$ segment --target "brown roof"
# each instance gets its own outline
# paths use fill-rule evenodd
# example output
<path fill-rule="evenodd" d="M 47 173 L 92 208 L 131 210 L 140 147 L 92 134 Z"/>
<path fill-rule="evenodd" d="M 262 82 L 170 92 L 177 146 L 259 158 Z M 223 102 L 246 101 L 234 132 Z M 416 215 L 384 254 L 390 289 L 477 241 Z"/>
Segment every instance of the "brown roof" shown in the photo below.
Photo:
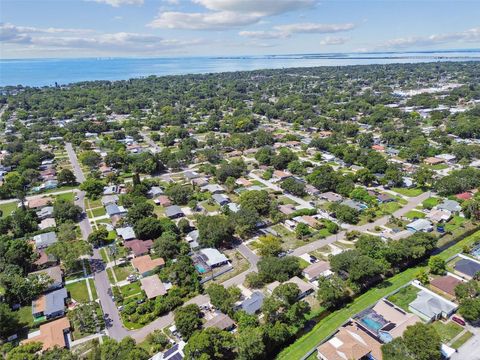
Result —
<path fill-rule="evenodd" d="M 163 207 L 170 206 L 172 204 L 170 199 L 165 195 L 161 195 L 156 198 L 156 200 L 160 205 L 165 206 Z"/>
<path fill-rule="evenodd" d="M 307 274 L 310 278 L 315 278 L 319 276 L 323 273 L 330 269 L 330 265 L 329 262 L 325 261 L 320 261 L 310 265 L 303 270 L 303 273 Z"/>
<path fill-rule="evenodd" d="M 402 336 L 407 327 L 421 321 L 417 315 L 411 313 L 407 313 L 401 309 L 395 306 L 389 302 L 384 300 L 380 300 L 372 309 L 378 314 L 382 316 L 386 320 L 391 323 L 396 325 L 388 331 L 393 338 L 397 337 Z"/>
<path fill-rule="evenodd" d="M 140 273 L 144 273 L 155 270 L 158 267 L 162 267 L 165 263 L 163 259 L 164 258 L 161 258 L 151 259 L 150 255 L 146 255 L 134 258 L 131 262 L 135 269 L 137 269 Z"/>
<path fill-rule="evenodd" d="M 318 226 L 319 226 L 319 222 L 314 218 L 311 216 L 307 215 L 303 215 L 302 218 L 304 222 L 310 226 L 310 227 L 315 228 Z"/>
<path fill-rule="evenodd" d="M 148 298 L 151 299 L 156 297 L 166 295 L 167 291 L 163 283 L 159 278 L 158 275 L 153 275 L 140 279 L 141 285 L 141 287 L 145 292 Z"/>
<path fill-rule="evenodd" d="M 41 295 L 36 299 L 32 301 L 32 306 L 34 314 L 35 313 L 39 313 L 45 311 L 46 300 L 46 296 L 45 295 Z"/>
<path fill-rule="evenodd" d="M 39 208 L 47 206 L 48 204 L 53 202 L 53 199 L 50 197 L 43 197 L 41 198 L 35 198 L 28 201 L 28 207 L 31 209 Z"/>
<path fill-rule="evenodd" d="M 452 276 L 448 275 L 440 277 L 433 279 L 430 283 L 431 285 L 444 292 L 453 296 L 455 296 L 455 288 L 458 284 L 462 283 L 462 281 Z"/>
<path fill-rule="evenodd" d="M 446 160 L 434 157 L 429 157 L 423 160 L 427 164 L 433 165 L 438 164 L 444 163 L 445 161 Z"/>
<path fill-rule="evenodd" d="M 70 323 L 67 317 L 64 317 L 57 320 L 50 322 L 46 324 L 40 325 L 40 334 L 24 341 L 20 344 L 24 344 L 32 342 L 43 342 L 43 350 L 46 350 L 55 346 L 58 346 L 63 348 L 66 347 L 65 335 L 64 334 L 66 330 L 70 329 Z"/>
<path fill-rule="evenodd" d="M 126 242 L 125 243 L 125 247 L 129 248 L 133 253 L 136 256 L 140 256 L 148 253 L 151 248 L 153 245 L 153 241 L 151 240 L 141 240 L 135 239 L 137 240 L 133 240 Z"/>
<path fill-rule="evenodd" d="M 338 332 L 331 338 L 317 348 L 318 353 L 325 359 L 332 360 L 358 360 L 369 354 L 371 354 L 376 360 L 382 360 L 381 343 L 364 331 L 355 323 L 351 323 L 344 327 L 340 328 Z"/>
<path fill-rule="evenodd" d="M 224 330 L 229 329 L 235 325 L 234 321 L 227 315 L 225 314 L 221 313 L 209 320 L 204 324 L 204 328 L 215 327 L 221 330 Z"/>

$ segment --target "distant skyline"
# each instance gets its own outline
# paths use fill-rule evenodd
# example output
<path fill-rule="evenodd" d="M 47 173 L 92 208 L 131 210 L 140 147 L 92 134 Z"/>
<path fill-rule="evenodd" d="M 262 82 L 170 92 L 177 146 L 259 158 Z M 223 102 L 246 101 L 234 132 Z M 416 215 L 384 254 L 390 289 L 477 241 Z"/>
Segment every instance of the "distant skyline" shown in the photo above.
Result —
<path fill-rule="evenodd" d="M 480 49 L 480 1 L 404 0 L 322 0 L 112 0 L 2 0 L 0 4 L 0 58 L 108 57 L 113 56 L 155 57 L 170 56 L 223 56 L 310 53 L 433 50 Z"/>

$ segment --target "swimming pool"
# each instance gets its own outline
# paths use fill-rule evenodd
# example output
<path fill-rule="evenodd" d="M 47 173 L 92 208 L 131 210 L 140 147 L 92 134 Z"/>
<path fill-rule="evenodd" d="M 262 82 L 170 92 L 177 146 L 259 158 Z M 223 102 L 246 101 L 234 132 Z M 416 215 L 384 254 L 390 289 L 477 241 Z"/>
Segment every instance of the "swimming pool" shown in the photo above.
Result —
<path fill-rule="evenodd" d="M 478 246 L 472 250 L 471 255 L 472 255 L 477 258 L 480 259 L 480 246 Z"/>
<path fill-rule="evenodd" d="M 382 322 L 378 321 L 375 320 L 370 317 L 366 316 L 367 317 L 364 317 L 359 321 L 373 331 L 377 333 L 382 328 L 384 324 Z"/>
<path fill-rule="evenodd" d="M 202 274 L 206 272 L 206 270 L 202 265 L 198 264 L 196 265 L 195 266 L 198 272 Z"/>

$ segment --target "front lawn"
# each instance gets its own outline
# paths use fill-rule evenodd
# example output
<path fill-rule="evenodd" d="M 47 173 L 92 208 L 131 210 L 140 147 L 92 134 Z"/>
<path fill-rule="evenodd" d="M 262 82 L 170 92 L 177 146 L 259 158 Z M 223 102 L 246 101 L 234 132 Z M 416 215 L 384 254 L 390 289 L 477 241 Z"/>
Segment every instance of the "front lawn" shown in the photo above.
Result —
<path fill-rule="evenodd" d="M 120 287 L 120 291 L 124 297 L 124 298 L 128 297 L 141 293 L 142 289 L 141 290 L 141 285 L 139 281 L 136 281 L 136 282 Z"/>
<path fill-rule="evenodd" d="M 396 293 L 386 299 L 395 304 L 401 308 L 406 311 L 408 311 L 408 307 L 411 302 L 415 300 L 419 291 L 419 289 L 411 285 L 404 287 L 401 289 Z"/>
<path fill-rule="evenodd" d="M 127 277 L 134 272 L 134 271 L 133 267 L 129 264 L 123 264 L 121 265 L 117 265 L 113 267 L 114 272 L 115 270 L 115 276 L 116 274 L 117 281 L 121 281 L 126 280 Z"/>
<path fill-rule="evenodd" d="M 91 291 L 92 293 L 93 300 L 96 300 L 98 297 L 96 289 L 94 280 L 92 279 L 87 279 L 88 283 L 89 281 Z"/>
<path fill-rule="evenodd" d="M 91 210 L 93 217 L 97 217 L 102 216 L 106 214 L 106 211 L 104 207 L 99 207 Z"/>
<path fill-rule="evenodd" d="M 2 214 L 1 215 L 2 218 L 6 217 L 12 213 L 12 212 L 18 208 L 18 202 L 16 201 L 13 201 L 1 204 L 0 205 L 0 210 Z"/>
<path fill-rule="evenodd" d="M 391 214 L 398 210 L 402 207 L 399 203 L 395 202 L 391 202 L 387 203 L 383 203 L 379 205 L 380 211 L 384 214 Z"/>
<path fill-rule="evenodd" d="M 404 196 L 411 197 L 415 197 L 420 195 L 424 192 L 423 189 L 419 188 L 393 188 L 392 191 L 393 191 L 400 194 Z"/>
<path fill-rule="evenodd" d="M 434 327 L 441 339 L 442 343 L 447 343 L 450 341 L 463 331 L 463 327 L 456 323 L 452 321 L 445 323 L 441 321 L 436 321 L 431 325 Z"/>
<path fill-rule="evenodd" d="M 412 220 L 416 218 L 418 219 L 422 219 L 426 217 L 426 214 L 422 212 L 414 210 L 412 210 L 404 214 L 404 218 L 405 217 Z"/>
<path fill-rule="evenodd" d="M 473 335 L 471 332 L 467 331 L 454 341 L 450 346 L 455 349 L 457 349 L 459 348 L 470 339 Z"/>
<path fill-rule="evenodd" d="M 90 301 L 87 286 L 85 280 L 83 280 L 72 283 L 66 285 L 66 288 L 69 293 L 71 298 L 78 302 L 85 303 Z"/>
<path fill-rule="evenodd" d="M 459 228 L 464 222 L 465 224 L 466 219 L 463 217 L 458 216 L 454 216 L 445 226 L 445 231 L 450 232 L 455 230 Z"/>
<path fill-rule="evenodd" d="M 55 196 L 55 200 L 65 200 L 71 202 L 75 201 L 74 200 L 74 191 L 62 194 L 59 194 Z"/>
<path fill-rule="evenodd" d="M 428 209 L 432 209 L 432 208 L 440 203 L 440 199 L 436 197 L 430 197 L 428 198 L 422 202 L 422 204 L 423 208 Z"/>

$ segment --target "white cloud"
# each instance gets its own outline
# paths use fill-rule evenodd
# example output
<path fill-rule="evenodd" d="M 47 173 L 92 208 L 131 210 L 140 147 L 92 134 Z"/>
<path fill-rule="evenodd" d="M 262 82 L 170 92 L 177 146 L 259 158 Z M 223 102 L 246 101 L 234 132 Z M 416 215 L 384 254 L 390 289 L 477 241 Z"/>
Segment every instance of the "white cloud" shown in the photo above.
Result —
<path fill-rule="evenodd" d="M 255 39 L 275 39 L 284 38 L 289 36 L 289 34 L 281 32 L 275 31 L 240 31 L 239 34 L 240 36 L 247 37 Z"/>
<path fill-rule="evenodd" d="M 295 33 L 333 33 L 346 31 L 354 29 L 355 25 L 351 23 L 337 24 L 308 23 L 296 23 L 292 24 L 274 26 L 276 30 L 288 33 L 290 34 Z"/>
<path fill-rule="evenodd" d="M 144 0 L 84 0 L 87 1 L 92 1 L 109 5 L 113 7 L 118 7 L 124 5 L 142 5 L 144 2 Z"/>
<path fill-rule="evenodd" d="M 149 27 L 158 28 L 179 29 L 202 30 L 210 30 L 227 29 L 231 27 L 235 27 L 253 24 L 260 20 L 259 16 L 247 14 L 239 14 L 227 11 L 221 11 L 223 12 L 203 13 L 164 12 L 160 13 L 158 17 L 148 24 Z"/>
<path fill-rule="evenodd" d="M 344 37 L 326 37 L 320 41 L 320 45 L 341 45 L 346 43 L 349 39 L 350 38 Z"/>
<path fill-rule="evenodd" d="M 217 11 L 228 11 L 240 13 L 246 13 L 261 16 L 266 16 L 282 14 L 283 13 L 311 7 L 318 1 L 315 0 L 191 0 L 195 3 L 201 5 L 210 10 Z"/>
<path fill-rule="evenodd" d="M 429 46 L 442 44 L 454 42 L 480 42 L 480 27 L 476 27 L 465 31 L 452 33 L 440 34 L 433 34 L 429 36 L 421 37 L 411 37 L 399 38 L 390 40 L 383 44 L 383 47 L 392 48 L 405 48 L 419 46 Z"/>

